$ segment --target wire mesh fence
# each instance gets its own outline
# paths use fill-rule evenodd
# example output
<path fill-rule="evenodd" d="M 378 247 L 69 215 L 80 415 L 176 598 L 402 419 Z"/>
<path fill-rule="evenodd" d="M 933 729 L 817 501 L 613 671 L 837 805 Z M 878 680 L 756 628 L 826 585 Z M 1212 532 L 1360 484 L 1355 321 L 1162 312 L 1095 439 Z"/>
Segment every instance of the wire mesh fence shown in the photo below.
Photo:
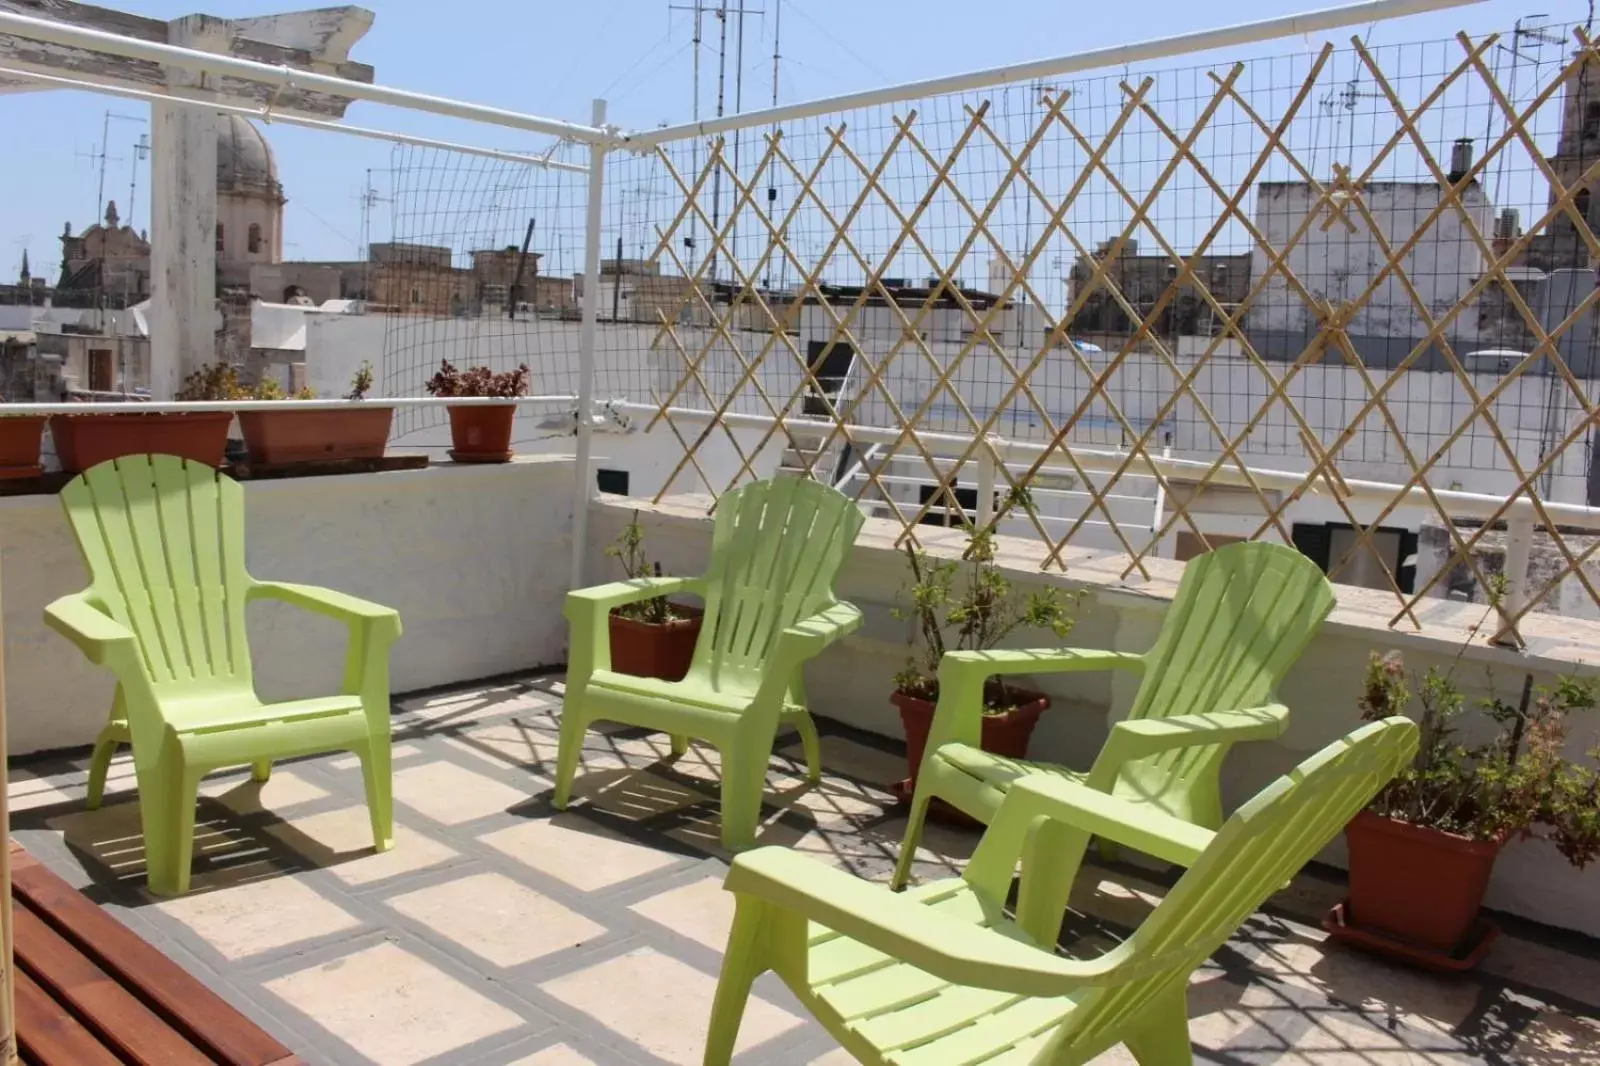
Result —
<path fill-rule="evenodd" d="M 1600 607 L 1590 538 L 1569 538 L 1554 508 L 1593 505 L 1595 255 L 1589 190 L 1600 177 L 1600 58 L 1581 29 L 1540 27 L 1501 37 L 1338 49 L 1236 63 L 1023 85 L 889 105 L 661 146 L 608 164 L 605 248 L 616 251 L 599 313 L 617 324 L 612 355 L 634 344 L 627 386 L 683 446 L 674 474 L 694 470 L 714 495 L 757 473 L 761 447 L 777 441 L 792 472 L 840 483 L 915 538 L 920 523 L 991 514 L 1039 539 L 1044 565 L 1062 564 L 1066 545 L 1091 534 L 1126 553 L 1131 574 L 1152 557 L 1238 535 L 1308 543 L 1301 525 L 1322 528 L 1328 570 L 1393 592 L 1399 621 L 1415 621 L 1419 599 L 1457 585 L 1462 568 L 1483 596 L 1499 587 L 1492 533 L 1508 519 L 1532 521 L 1553 564 L 1500 608 L 1505 627 L 1576 592 L 1585 612 Z M 1458 522 L 1460 492 L 1503 500 L 1476 528 Z M 770 428 L 753 448 L 724 424 L 732 414 L 767 416 Z M 730 444 L 739 454 L 732 476 L 708 477 L 698 459 Z M 991 465 L 999 505 L 972 502 L 979 463 Z M 1446 547 L 1421 566 L 1416 530 L 1443 529 Z M 998 461 L 995 439 L 1039 445 L 1023 464 Z M 933 434 L 955 434 L 965 446 L 929 448 Z M 1066 486 L 1049 509 L 1033 489 Z M 1113 499 L 1149 500 L 1136 518 Z"/>

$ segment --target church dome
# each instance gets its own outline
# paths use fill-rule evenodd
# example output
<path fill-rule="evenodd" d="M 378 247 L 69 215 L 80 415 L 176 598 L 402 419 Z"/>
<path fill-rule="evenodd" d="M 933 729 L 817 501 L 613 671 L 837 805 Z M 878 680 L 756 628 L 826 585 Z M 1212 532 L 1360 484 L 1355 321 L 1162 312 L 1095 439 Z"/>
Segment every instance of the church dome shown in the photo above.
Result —
<path fill-rule="evenodd" d="M 251 194 L 262 195 L 281 201 L 283 196 L 272 151 L 265 137 L 253 123 L 237 114 L 219 114 L 217 125 L 217 188 L 220 193 Z"/>

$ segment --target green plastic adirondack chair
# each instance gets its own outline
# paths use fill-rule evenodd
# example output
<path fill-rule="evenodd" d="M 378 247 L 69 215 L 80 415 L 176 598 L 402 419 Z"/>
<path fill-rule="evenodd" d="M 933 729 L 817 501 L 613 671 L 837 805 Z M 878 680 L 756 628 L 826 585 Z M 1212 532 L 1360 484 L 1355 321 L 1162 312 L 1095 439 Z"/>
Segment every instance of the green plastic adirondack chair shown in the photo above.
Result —
<path fill-rule="evenodd" d="M 1011 789 L 963 875 L 896 894 L 783 848 L 765 847 L 736 857 L 725 881 L 738 900 L 710 1025 L 705 1066 L 728 1065 L 752 982 L 773 969 L 848 1052 L 871 1066 L 1076 1066 L 1121 1043 L 1142 1066 L 1187 1066 L 1193 1061 L 1187 1023 L 1186 987 L 1190 976 L 1270 894 L 1282 888 L 1416 752 L 1418 728 L 1406 718 L 1392 718 L 1365 726 L 1319 752 L 1244 804 L 1217 833 L 1142 805 L 1049 775 L 1031 775 Z M 1132 936 L 1108 953 L 1087 961 L 1063 957 L 1054 951 L 1072 879 L 1092 834 L 1179 861 L 1189 869 Z M 1023 870 L 1014 919 L 1004 911 L 1018 858 Z"/>
<path fill-rule="evenodd" d="M 554 806 L 566 809 L 587 726 L 596 720 L 610 720 L 669 733 L 675 755 L 683 753 L 691 736 L 716 746 L 722 763 L 723 846 L 734 851 L 753 843 L 769 757 L 780 724 L 794 725 L 802 737 L 811 782 L 820 779 L 820 755 L 815 727 L 806 708 L 800 669 L 803 663 L 860 626 L 860 611 L 834 597 L 831 585 L 863 522 L 861 511 L 837 490 L 806 479 L 780 478 L 748 484 L 719 498 L 708 572 L 701 578 L 643 578 L 569 592 L 565 612 L 570 624 L 570 654 L 561 726 Z M 689 672 L 679 683 L 611 672 L 608 619 L 613 608 L 658 595 L 697 593 L 705 599 L 703 625 Z"/>
<path fill-rule="evenodd" d="M 1274 701 L 1277 686 L 1335 605 L 1332 588 L 1318 566 L 1296 550 L 1267 542 L 1225 545 L 1188 563 L 1155 645 L 1145 654 L 1079 649 L 947 653 L 939 666 L 939 700 L 920 770 L 892 887 L 906 884 L 930 802 L 936 795 L 987 824 L 1014 782 L 1027 774 L 1045 773 L 1113 793 L 1205 827 L 1221 825 L 1220 768 L 1233 742 L 1277 738 L 1287 725 L 1287 709 Z M 1087 775 L 1062 766 L 989 754 L 980 748 L 982 693 L 987 677 L 1004 674 L 1061 674 L 1108 669 L 1143 671 L 1143 680 L 1127 719 L 1116 724 Z"/>
<path fill-rule="evenodd" d="M 44 621 L 79 647 L 91 662 L 109 668 L 118 680 L 109 721 L 95 743 L 88 784 L 88 808 L 100 806 L 109 762 L 119 744 L 132 743 L 151 892 L 175 896 L 188 890 L 198 782 L 208 771 L 250 764 L 256 781 L 267 780 L 273 760 L 347 749 L 361 759 L 376 848 L 385 851 L 392 843 L 388 653 L 401 628 L 396 611 L 327 589 L 253 579 L 245 570 L 243 494 L 239 484 L 207 466 L 167 455 L 128 456 L 97 465 L 71 481 L 59 494 L 90 574 L 90 588 L 47 605 Z M 245 623 L 245 604 L 259 598 L 277 599 L 348 623 L 350 634 L 342 693 L 327 697 L 264 704 L 255 694 Z"/>

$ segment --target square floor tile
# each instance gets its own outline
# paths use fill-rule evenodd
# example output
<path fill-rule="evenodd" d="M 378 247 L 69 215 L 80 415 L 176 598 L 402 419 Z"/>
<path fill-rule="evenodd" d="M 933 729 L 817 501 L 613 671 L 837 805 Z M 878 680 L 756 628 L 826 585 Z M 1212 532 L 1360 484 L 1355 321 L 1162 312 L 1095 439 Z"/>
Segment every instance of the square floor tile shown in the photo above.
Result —
<path fill-rule="evenodd" d="M 434 933 L 499 967 L 510 967 L 577 946 L 605 934 L 606 928 L 498 873 L 483 873 L 455 879 L 389 899 L 387 905 L 429 928 Z"/>
<path fill-rule="evenodd" d="M 516 1060 L 508 1066 L 597 1066 L 592 1060 L 580 1054 L 565 1044 L 554 1046 Z"/>
<path fill-rule="evenodd" d="M 280 809 L 327 796 L 326 790 L 287 769 L 274 769 L 266 783 L 255 783 L 247 773 L 212 776 L 202 780 L 199 789 L 201 795 L 217 798 L 233 810 L 241 812 L 255 812 Z"/>
<path fill-rule="evenodd" d="M 576 814 L 561 814 L 549 819 L 536 819 L 486 835 L 483 842 L 527 865 L 583 891 L 600 890 L 683 861 L 677 855 L 636 844 L 598 826 Z"/>
<path fill-rule="evenodd" d="M 50 780 L 21 770 L 13 770 L 8 773 L 8 807 L 12 813 L 69 802 L 76 797 L 63 790 Z"/>
<path fill-rule="evenodd" d="M 521 1026 L 523 1019 L 516 1013 L 480 995 L 422 959 L 393 944 L 384 944 L 266 982 L 265 988 L 305 1014 L 356 1051 L 383 1066 L 407 1066 L 452 1052 L 472 1043 Z"/>
<path fill-rule="evenodd" d="M 541 989 L 567 1005 L 589 1015 L 614 1033 L 677 1066 L 695 1066 L 703 1060 L 706 1033 L 703 1019 L 708 1019 L 717 980 L 678 960 L 649 949 L 642 949 L 543 983 Z M 752 994 L 741 1023 L 736 1052 L 747 1050 L 802 1024 L 802 1019 Z"/>
<path fill-rule="evenodd" d="M 360 759 L 352 754 L 346 754 L 329 759 L 325 765 L 332 769 L 343 771 L 360 768 Z M 401 743 L 391 746 L 391 762 L 420 753 L 422 749 L 413 743 Z"/>
<path fill-rule="evenodd" d="M 734 895 L 722 888 L 722 877 L 708 877 L 663 892 L 636 903 L 630 909 L 636 913 L 719 952 L 725 948 L 735 909 Z"/>
<path fill-rule="evenodd" d="M 873 785 L 886 786 L 903 779 L 908 775 L 905 756 L 866 746 L 844 736 L 827 735 L 820 738 L 821 762 L 825 774 L 838 774 Z M 794 760 L 798 766 L 804 767 L 804 747 L 797 739 L 779 749 L 782 754 Z"/>
<path fill-rule="evenodd" d="M 395 771 L 393 783 L 395 800 L 444 825 L 457 825 L 504 811 L 527 801 L 540 788 L 537 779 L 530 779 L 528 790 L 514 788 L 490 777 L 446 761 L 436 760 Z"/>
<path fill-rule="evenodd" d="M 228 959 L 239 959 L 303 941 L 356 929 L 360 921 L 303 883 L 291 877 L 275 877 L 208 892 L 200 892 L 158 903 L 158 909 L 189 927 L 195 934 Z"/>
<path fill-rule="evenodd" d="M 350 806 L 333 811 L 288 819 L 268 827 L 266 831 L 318 868 L 327 868 L 345 884 L 357 886 L 441 864 L 457 857 L 457 852 L 401 823 L 394 824 L 394 845 L 385 852 L 375 852 L 369 813 L 365 806 Z"/>

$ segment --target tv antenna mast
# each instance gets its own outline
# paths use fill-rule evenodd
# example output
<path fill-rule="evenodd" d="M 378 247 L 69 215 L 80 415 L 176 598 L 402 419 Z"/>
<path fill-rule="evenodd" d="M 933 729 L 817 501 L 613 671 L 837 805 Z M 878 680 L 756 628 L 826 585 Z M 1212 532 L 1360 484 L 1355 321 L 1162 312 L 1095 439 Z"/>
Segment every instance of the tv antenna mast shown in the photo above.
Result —
<path fill-rule="evenodd" d="M 373 170 L 369 167 L 365 172 L 365 180 L 359 199 L 361 207 L 360 218 L 360 243 L 358 254 L 363 266 L 363 300 L 370 303 L 371 261 L 371 231 L 373 210 L 379 203 L 393 203 L 392 198 L 379 195 L 372 181 Z"/>

